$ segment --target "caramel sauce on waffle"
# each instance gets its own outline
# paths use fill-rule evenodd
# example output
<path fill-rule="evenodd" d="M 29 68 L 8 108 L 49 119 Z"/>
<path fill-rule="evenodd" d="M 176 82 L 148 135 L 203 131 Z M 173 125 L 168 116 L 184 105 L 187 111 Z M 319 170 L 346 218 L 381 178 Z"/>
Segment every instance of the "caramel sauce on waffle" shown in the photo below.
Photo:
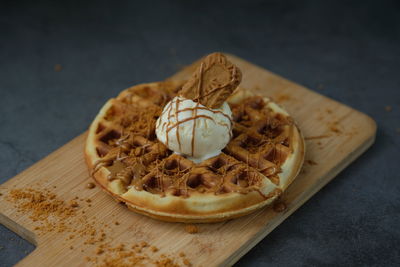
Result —
<path fill-rule="evenodd" d="M 106 167 L 110 172 L 109 181 L 119 180 L 125 192 L 133 187 L 137 190 L 142 190 L 162 196 L 169 194 L 188 198 L 192 193 L 212 193 L 217 195 L 234 192 L 244 194 L 254 191 L 259 193 L 262 197 L 267 198 L 260 190 L 265 177 L 275 184 L 279 185 L 279 178 L 278 174 L 282 165 L 291 152 L 291 127 L 295 126 L 290 118 L 270 109 L 262 97 L 257 96 L 247 98 L 237 104 L 231 104 L 233 120 L 231 122 L 233 130 L 231 140 L 221 154 L 217 156 L 196 164 L 180 155 L 174 154 L 155 137 L 155 123 L 165 105 L 178 94 L 175 86 L 173 90 L 166 84 L 160 84 L 158 91 L 148 87 L 148 92 L 139 86 L 129 90 L 114 100 L 105 117 L 99 124 L 96 133 L 98 154 L 99 158 L 91 172 L 96 172 L 102 167 Z M 179 110 L 182 101 L 178 100 L 174 103 L 177 112 L 192 111 L 192 116 L 187 120 L 194 120 L 198 118 L 213 119 L 204 115 L 198 114 L 198 110 L 209 109 L 198 104 L 193 108 Z M 176 127 L 176 137 L 179 141 L 179 126 L 182 121 L 172 125 L 165 125 L 167 132 Z M 171 114 L 172 104 L 171 108 L 167 109 L 168 116 L 178 116 Z M 192 152 L 196 149 L 192 141 Z"/>

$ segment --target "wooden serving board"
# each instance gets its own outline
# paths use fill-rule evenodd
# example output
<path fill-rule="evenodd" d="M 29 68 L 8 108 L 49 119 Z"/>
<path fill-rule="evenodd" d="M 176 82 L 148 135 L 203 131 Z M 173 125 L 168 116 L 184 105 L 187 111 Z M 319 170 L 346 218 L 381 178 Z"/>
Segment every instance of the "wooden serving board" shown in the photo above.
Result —
<path fill-rule="evenodd" d="M 35 228 L 38 222 L 33 222 L 28 213 L 24 214 L 17 211 L 12 203 L 5 200 L 10 189 L 27 187 L 46 188 L 53 192 L 61 199 L 68 201 L 76 197 L 92 200 L 91 205 L 81 205 L 77 208 L 85 212 L 85 220 L 93 220 L 99 229 L 103 226 L 110 242 L 131 244 L 136 242 L 145 241 L 159 248 L 159 253 L 174 255 L 184 252 L 194 266 L 221 266 L 232 265 L 313 195 L 369 147 L 375 140 L 376 124 L 371 118 L 349 107 L 321 95 L 234 56 L 230 55 L 230 60 L 239 66 L 243 73 L 242 87 L 247 88 L 259 94 L 271 97 L 285 108 L 297 122 L 306 140 L 306 161 L 301 173 L 280 200 L 287 206 L 286 210 L 279 212 L 270 207 L 265 208 L 257 212 L 241 218 L 221 223 L 197 225 L 199 230 L 198 234 L 188 234 L 183 224 L 161 222 L 130 212 L 124 205 L 119 205 L 99 188 L 87 189 L 86 185 L 91 181 L 83 156 L 83 150 L 86 134 L 84 133 L 20 174 L 0 186 L 0 222 L 37 246 L 33 252 L 16 265 L 21 266 L 85 266 L 89 264 L 84 257 L 95 255 L 93 245 L 84 244 L 83 237 L 68 238 L 69 232 L 38 232 Z M 194 63 L 169 79 L 185 79 L 194 70 L 196 63 Z M 77 224 L 76 218 L 71 218 L 71 225 Z M 103 225 L 107 223 L 111 224 L 108 228 Z M 118 220 L 118 225 L 111 223 Z"/>

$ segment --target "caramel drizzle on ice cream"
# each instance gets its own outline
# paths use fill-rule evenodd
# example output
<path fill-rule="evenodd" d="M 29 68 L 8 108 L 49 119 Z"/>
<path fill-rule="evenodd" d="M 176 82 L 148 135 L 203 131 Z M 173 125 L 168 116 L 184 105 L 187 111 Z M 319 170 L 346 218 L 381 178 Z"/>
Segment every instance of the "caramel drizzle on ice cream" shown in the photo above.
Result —
<path fill-rule="evenodd" d="M 166 146 L 169 147 L 169 132 L 176 127 L 176 138 L 180 152 L 182 147 L 179 128 L 181 124 L 193 120 L 191 142 L 191 151 L 190 155 L 193 157 L 195 153 L 196 126 L 198 118 L 203 118 L 215 121 L 212 117 L 202 114 L 198 114 L 200 110 L 207 110 L 215 114 L 217 113 L 222 114 L 230 121 L 229 125 L 224 123 L 224 126 L 231 130 L 233 123 L 231 117 L 217 109 L 221 107 L 225 101 L 237 87 L 241 80 L 241 72 L 235 65 L 228 61 L 226 57 L 220 53 L 212 53 L 203 60 L 188 82 L 183 85 L 182 90 L 177 94 L 184 98 L 183 100 L 178 97 L 173 101 L 169 103 L 167 107 L 161 115 L 162 117 L 167 111 L 167 122 L 161 126 L 166 132 Z M 196 103 L 194 107 L 190 108 L 179 109 L 180 104 L 186 99 L 191 100 Z M 191 117 L 179 121 L 179 112 L 191 111 Z M 175 121 L 172 125 L 171 118 L 175 117 Z M 159 120 L 157 127 L 160 126 L 161 120 Z M 229 131 L 230 139 L 233 132 Z M 173 113 L 173 104 L 175 109 Z"/>
<path fill-rule="evenodd" d="M 195 155 L 194 154 L 194 147 L 195 133 L 196 124 L 198 115 L 197 115 L 199 103 L 196 103 L 196 105 L 193 111 L 192 112 L 193 124 L 192 131 L 191 148 L 191 156 Z M 211 119 L 214 121 L 212 118 Z"/>
<path fill-rule="evenodd" d="M 179 105 L 180 101 L 179 97 L 176 101 L 176 107 L 175 118 L 177 122 L 179 121 L 178 118 L 179 113 L 176 111 L 179 111 Z M 179 124 L 175 127 L 177 127 L 176 131 L 176 135 L 179 147 L 179 150 L 181 150 L 181 146 L 179 130 Z M 168 120 L 170 120 L 170 117 L 168 117 Z M 168 136 L 168 131 L 167 134 Z"/>
<path fill-rule="evenodd" d="M 206 110 L 215 114 L 221 114 L 229 120 L 230 124 L 225 126 L 231 128 L 233 124 L 232 118 L 220 110 L 214 110 L 207 107 L 202 106 L 198 103 L 196 103 L 195 107 L 189 108 L 179 109 L 181 103 L 185 101 L 190 101 L 192 100 L 181 99 L 177 97 L 169 103 L 167 107 L 163 112 L 161 116 L 166 113 L 168 114 L 168 122 L 164 122 L 161 126 L 166 132 L 166 145 L 168 148 L 169 142 L 169 134 L 172 129 L 176 128 L 176 137 L 180 150 L 181 148 L 181 142 L 180 137 L 179 126 L 182 124 L 193 120 L 192 136 L 191 141 L 191 156 L 193 156 L 195 151 L 195 135 L 196 121 L 198 118 L 202 118 L 210 120 L 214 122 L 216 121 L 210 116 L 202 114 L 198 114 L 198 110 Z M 179 113 L 186 111 L 192 111 L 192 116 L 179 121 Z M 158 123 L 157 127 L 159 127 L 162 121 L 158 119 Z M 171 122 L 170 118 L 175 118 L 175 122 Z M 174 115 L 172 113 L 173 107 L 175 107 Z M 229 135 L 232 135 L 231 130 Z"/>

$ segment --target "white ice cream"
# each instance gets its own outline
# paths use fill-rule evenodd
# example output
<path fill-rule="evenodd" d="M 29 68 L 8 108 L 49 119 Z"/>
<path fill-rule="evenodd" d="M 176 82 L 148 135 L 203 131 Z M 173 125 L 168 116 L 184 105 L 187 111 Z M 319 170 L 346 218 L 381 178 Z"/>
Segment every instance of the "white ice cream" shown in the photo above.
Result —
<path fill-rule="evenodd" d="M 185 155 L 191 160 L 197 163 L 217 155 L 221 153 L 221 151 L 227 144 L 230 141 L 232 129 L 232 122 L 231 124 L 232 113 L 229 106 L 225 101 L 219 109 L 211 109 L 193 101 L 182 97 L 176 97 L 165 106 L 162 114 L 158 119 L 156 123 L 156 132 L 157 138 L 169 148 L 176 153 Z"/>

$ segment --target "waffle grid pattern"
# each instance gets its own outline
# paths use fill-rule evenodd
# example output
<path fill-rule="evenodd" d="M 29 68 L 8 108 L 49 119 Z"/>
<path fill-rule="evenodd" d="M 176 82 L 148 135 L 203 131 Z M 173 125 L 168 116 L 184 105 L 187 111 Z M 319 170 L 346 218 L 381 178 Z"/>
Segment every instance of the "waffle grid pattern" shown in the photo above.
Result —
<path fill-rule="evenodd" d="M 158 141 L 155 135 L 155 123 L 163 108 L 176 94 L 180 86 L 160 82 L 159 89 L 145 86 L 136 86 L 121 93 L 117 98 L 112 100 L 111 104 L 102 120 L 98 123 L 96 131 L 96 150 L 99 158 L 93 169 L 93 173 L 105 166 L 109 171 L 109 186 L 113 192 L 121 195 L 133 187 L 137 190 L 144 190 L 153 194 L 164 196 L 168 194 L 175 196 L 190 197 L 191 192 L 222 194 L 232 192 L 245 193 L 259 189 L 265 176 L 274 184 L 279 185 L 279 177 L 280 167 L 291 152 L 290 141 L 290 134 L 293 123 L 290 118 L 279 113 L 274 113 L 264 101 L 262 97 L 249 97 L 237 104 L 231 104 L 234 124 L 233 133 L 233 138 L 221 154 L 199 164 L 195 164 L 182 156 L 172 153 L 165 145 Z"/>

